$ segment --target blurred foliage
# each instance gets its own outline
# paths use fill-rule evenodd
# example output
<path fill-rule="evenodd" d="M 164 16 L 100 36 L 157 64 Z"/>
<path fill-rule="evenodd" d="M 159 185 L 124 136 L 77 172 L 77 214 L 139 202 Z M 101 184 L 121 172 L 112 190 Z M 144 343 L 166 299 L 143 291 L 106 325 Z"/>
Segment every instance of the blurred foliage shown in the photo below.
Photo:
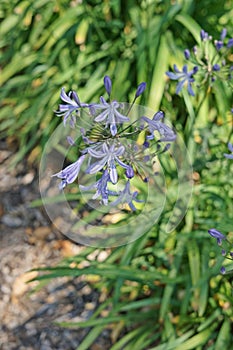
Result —
<path fill-rule="evenodd" d="M 178 1 L 159 0 L 129 1 L 112 0 L 98 1 L 37 0 L 33 1 L 0 0 L 0 17 L 2 21 L 0 31 L 1 63 L 0 118 L 1 135 L 8 140 L 12 138 L 18 142 L 17 152 L 14 161 L 19 162 L 26 154 L 33 163 L 38 159 L 49 137 L 60 121 L 52 111 L 57 109 L 61 87 L 77 90 L 81 99 L 87 102 L 98 98 L 103 92 L 103 75 L 108 74 L 114 81 L 114 98 L 123 101 L 131 101 L 137 84 L 146 80 L 148 87 L 140 102 L 156 110 L 161 107 L 183 137 L 191 155 L 194 171 L 194 193 L 188 212 L 178 228 L 170 234 L 164 234 L 164 229 L 172 209 L 172 204 L 167 203 L 159 222 L 151 231 L 129 245 L 108 250 L 106 260 L 100 261 L 100 250 L 88 247 L 77 257 L 65 260 L 57 267 L 43 269 L 38 281 L 67 275 L 73 278 L 84 274 L 93 287 L 100 290 L 102 300 L 89 320 L 61 326 L 92 327 L 78 350 L 87 350 L 105 328 L 110 328 L 113 344 L 110 350 L 171 349 L 183 350 L 194 349 L 229 349 L 233 341 L 231 328 L 233 319 L 232 306 L 232 275 L 220 276 L 218 272 L 223 260 L 215 243 L 206 233 L 209 228 L 214 227 L 232 234 L 232 175 L 232 163 L 222 157 L 227 152 L 226 145 L 232 134 L 232 117 L 229 112 L 232 101 L 232 94 L 225 85 L 216 85 L 212 91 L 205 96 L 201 104 L 197 97 L 191 100 L 185 95 L 175 96 L 175 84 L 169 84 L 164 73 L 174 64 L 183 65 L 183 50 L 198 42 L 201 28 L 218 38 L 224 26 L 232 31 L 233 5 L 231 0 L 221 2 L 216 0 Z M 168 181 L 173 182 L 173 172 L 167 173 Z"/>

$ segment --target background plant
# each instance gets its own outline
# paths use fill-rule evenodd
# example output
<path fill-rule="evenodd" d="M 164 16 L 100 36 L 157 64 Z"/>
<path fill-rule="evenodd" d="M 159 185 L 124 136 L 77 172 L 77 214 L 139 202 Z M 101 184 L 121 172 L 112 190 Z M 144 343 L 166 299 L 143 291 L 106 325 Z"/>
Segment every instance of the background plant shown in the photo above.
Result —
<path fill-rule="evenodd" d="M 102 88 L 102 78 L 105 73 L 114 78 L 114 86 L 120 86 L 113 94 L 119 100 L 132 100 L 132 87 L 143 81 L 147 82 L 147 92 L 140 102 L 156 110 L 163 109 L 167 116 L 183 136 L 192 157 L 193 168 L 194 192 L 192 202 L 184 220 L 172 233 L 166 234 L 165 228 L 172 208 L 168 202 L 159 223 L 149 232 L 132 244 L 107 251 L 107 260 L 99 261 L 97 250 L 95 261 L 90 255 L 96 248 L 85 248 L 79 257 L 61 262 L 60 266 L 45 269 L 40 279 L 50 279 L 60 275 L 99 277 L 91 282 L 93 288 L 98 288 L 104 300 L 90 318 L 74 326 L 93 327 L 78 349 L 88 349 L 105 327 L 112 329 L 113 349 L 224 349 L 228 349 L 232 343 L 232 280 L 230 275 L 220 276 L 219 271 L 224 258 L 219 256 L 218 248 L 206 231 L 213 226 L 232 237 L 232 176 L 232 162 L 222 157 L 227 151 L 227 140 L 231 141 L 232 129 L 232 92 L 224 85 L 216 85 L 201 104 L 198 95 L 192 99 L 186 94 L 175 96 L 175 84 L 168 83 L 164 73 L 176 63 L 180 67 L 184 65 L 183 50 L 198 43 L 201 28 L 217 38 L 225 26 L 232 38 L 232 1 L 182 1 L 172 3 L 168 1 L 84 1 L 80 3 L 64 1 L 2 1 L 1 16 L 3 20 L 1 27 L 1 106 L 0 115 L 2 136 L 9 139 L 17 134 L 18 148 L 15 161 L 20 161 L 26 154 L 30 154 L 30 160 L 36 160 L 58 122 L 52 111 L 57 108 L 61 86 L 76 90 L 91 100 L 98 97 Z M 167 167 L 167 182 L 173 182 L 173 171 Z"/>

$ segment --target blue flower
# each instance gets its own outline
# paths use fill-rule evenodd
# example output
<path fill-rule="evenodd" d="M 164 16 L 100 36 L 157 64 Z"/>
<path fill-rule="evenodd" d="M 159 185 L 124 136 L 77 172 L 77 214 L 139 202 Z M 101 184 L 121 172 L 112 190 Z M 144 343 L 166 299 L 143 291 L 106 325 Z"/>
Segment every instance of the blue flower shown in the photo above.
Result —
<path fill-rule="evenodd" d="M 217 239 L 217 242 L 220 246 L 222 242 L 222 240 L 226 240 L 226 236 L 219 231 L 214 228 L 210 229 L 209 228 L 208 232 L 211 236 Z"/>
<path fill-rule="evenodd" d="M 229 143 L 228 142 L 228 147 L 229 151 L 233 153 L 233 144 Z M 228 154 L 224 153 L 224 156 L 229 159 L 233 159 L 233 154 Z"/>
<path fill-rule="evenodd" d="M 128 180 L 126 184 L 124 189 L 119 193 L 118 197 L 115 201 L 110 204 L 113 206 L 115 206 L 121 203 L 128 204 L 131 210 L 135 212 L 136 208 L 132 201 L 138 202 L 143 202 L 142 200 L 138 200 L 137 198 L 138 192 L 136 191 L 132 193 L 130 191 L 130 181 Z"/>
<path fill-rule="evenodd" d="M 162 137 L 159 141 L 173 141 L 176 139 L 176 135 L 171 128 L 170 128 L 165 124 L 162 122 L 161 121 L 161 120 L 164 116 L 164 114 L 161 110 L 154 115 L 152 120 L 146 117 L 145 116 L 141 118 L 142 120 L 147 122 L 149 130 L 151 134 L 147 136 L 147 139 L 152 140 L 154 137 L 154 131 L 158 131 Z"/>
<path fill-rule="evenodd" d="M 176 94 L 178 94 L 182 89 L 185 83 L 187 83 L 187 86 L 189 94 L 193 96 L 195 95 L 192 88 L 191 83 L 193 83 L 195 81 L 193 77 L 194 74 L 198 71 L 198 67 L 196 65 L 189 73 L 188 70 L 187 65 L 184 65 L 181 72 L 180 70 L 179 70 L 175 64 L 174 65 L 174 71 L 177 73 L 170 72 L 166 72 L 167 75 L 170 79 L 175 80 L 180 80 L 177 86 L 176 90 Z"/>
<path fill-rule="evenodd" d="M 68 184 L 69 184 L 73 183 L 77 177 L 80 171 L 81 166 L 84 160 L 86 155 L 82 155 L 77 161 L 68 166 L 64 169 L 57 173 L 52 175 L 52 177 L 56 176 L 57 177 L 61 179 L 62 179 L 62 181 L 59 186 L 60 189 L 66 188 L 64 187 Z"/>
<path fill-rule="evenodd" d="M 118 176 L 116 168 L 116 162 L 121 166 L 126 169 L 128 168 L 128 165 L 122 162 L 119 158 L 119 156 L 122 156 L 125 151 L 125 149 L 123 145 L 117 145 L 114 143 L 110 145 L 106 142 L 99 145 L 94 146 L 96 147 L 91 147 L 87 148 L 87 151 L 91 157 L 99 159 L 99 160 L 93 163 L 87 168 L 86 172 L 90 174 L 94 174 L 101 170 L 107 165 L 107 169 L 109 170 L 110 179 L 113 184 L 116 184 L 118 180 Z"/>
<path fill-rule="evenodd" d="M 96 116 L 94 120 L 97 122 L 102 122 L 106 119 L 106 127 L 110 126 L 110 131 L 113 137 L 117 134 L 117 128 L 116 124 L 119 123 L 129 122 L 129 118 L 121 114 L 121 113 L 117 110 L 121 108 L 121 104 L 116 101 L 113 101 L 109 103 L 102 97 L 100 99 L 101 104 L 91 104 L 90 107 L 91 114 L 95 115 L 97 109 L 104 110 L 100 114 Z"/>
<path fill-rule="evenodd" d="M 81 185 L 79 186 L 81 190 L 87 191 L 92 189 L 95 188 L 96 188 L 96 192 L 92 199 L 96 199 L 100 196 L 102 200 L 105 206 L 106 205 L 108 204 L 108 195 L 112 193 L 107 189 L 107 185 L 110 180 L 110 177 L 107 169 L 105 169 L 101 178 L 95 183 L 89 186 L 85 186 Z"/>
<path fill-rule="evenodd" d="M 78 96 L 75 91 L 70 91 L 67 96 L 64 87 L 63 89 L 62 87 L 60 96 L 62 100 L 68 104 L 60 104 L 59 107 L 59 111 L 54 112 L 59 116 L 59 117 L 64 116 L 63 122 L 65 127 L 68 118 L 70 117 L 70 127 L 74 127 L 76 121 L 76 117 L 78 110 L 82 107 L 87 107 L 88 105 L 84 103 L 81 103 Z"/>

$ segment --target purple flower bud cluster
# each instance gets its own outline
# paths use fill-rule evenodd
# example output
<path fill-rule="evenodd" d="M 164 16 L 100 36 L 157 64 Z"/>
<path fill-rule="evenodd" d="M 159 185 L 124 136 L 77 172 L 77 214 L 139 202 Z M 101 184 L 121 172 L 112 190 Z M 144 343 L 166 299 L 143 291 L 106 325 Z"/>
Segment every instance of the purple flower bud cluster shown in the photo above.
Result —
<path fill-rule="evenodd" d="M 110 98 L 112 91 L 112 82 L 109 76 L 104 76 L 104 85 L 108 98 L 100 97 L 100 102 L 85 103 L 81 103 L 77 93 L 73 91 L 66 93 L 63 87 L 60 96 L 64 104 L 59 104 L 59 109 L 56 113 L 58 117 L 63 117 L 63 121 L 64 127 L 67 127 L 67 121 L 69 120 L 70 127 L 79 129 L 79 137 L 76 141 L 70 135 L 66 139 L 68 144 L 72 149 L 77 151 L 77 160 L 52 176 L 61 179 L 59 187 L 62 191 L 66 186 L 78 181 L 80 191 L 94 191 L 92 198 L 94 200 L 98 199 L 102 205 L 118 206 L 120 204 L 127 204 L 129 208 L 133 211 L 137 209 L 134 203 L 139 203 L 143 201 L 137 198 L 141 190 L 136 190 L 135 185 L 131 187 L 131 181 L 138 175 L 144 183 L 150 180 L 144 169 L 146 163 L 156 156 L 156 151 L 147 154 L 154 145 L 159 149 L 158 145 L 162 142 L 171 142 L 175 140 L 176 136 L 173 130 L 161 120 L 164 119 L 164 113 L 160 111 L 156 113 L 152 119 L 142 115 L 138 120 L 131 123 L 129 113 L 135 101 L 144 91 L 147 84 L 143 82 L 137 87 L 133 103 L 124 108 L 124 104 Z M 90 178 L 91 183 L 87 185 L 80 183 L 81 173 Z M 163 150 L 168 150 L 171 144 L 165 144 Z M 139 145 L 137 141 L 144 136 L 144 141 Z M 91 180 L 95 175 L 95 181 Z"/>
<path fill-rule="evenodd" d="M 213 40 L 209 34 L 202 29 L 200 32 L 200 43 L 194 46 L 191 50 L 187 48 L 184 51 L 184 57 L 187 62 L 180 70 L 176 65 L 173 66 L 174 72 L 167 71 L 166 74 L 171 80 L 177 80 L 178 82 L 176 90 L 176 94 L 180 93 L 184 86 L 187 86 L 188 93 L 193 97 L 195 94 L 193 88 L 194 82 L 197 87 L 204 85 L 211 87 L 216 80 L 220 79 L 227 82 L 232 87 L 232 65 L 230 61 L 231 52 L 233 45 L 233 38 L 226 39 L 227 34 L 227 30 L 224 28 L 221 33 L 219 40 Z"/>
<path fill-rule="evenodd" d="M 231 245 L 226 236 L 216 229 L 214 228 L 211 229 L 209 229 L 208 232 L 213 238 L 217 238 L 216 239 L 218 246 L 222 246 L 224 242 L 225 244 L 225 248 L 224 246 L 221 250 L 221 255 L 225 257 L 226 259 L 233 260 L 233 252 L 227 247 L 230 245 Z M 226 272 L 226 270 L 225 266 L 222 266 L 220 270 L 221 274 L 225 274 Z M 227 272 L 232 272 L 230 271 L 229 271 Z"/>

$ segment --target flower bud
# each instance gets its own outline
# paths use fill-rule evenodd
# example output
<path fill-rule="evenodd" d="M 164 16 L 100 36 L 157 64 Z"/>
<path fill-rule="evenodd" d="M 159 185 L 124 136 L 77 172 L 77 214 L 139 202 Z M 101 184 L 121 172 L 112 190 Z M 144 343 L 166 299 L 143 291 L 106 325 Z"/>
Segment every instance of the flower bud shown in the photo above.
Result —
<path fill-rule="evenodd" d="M 143 82 L 141 83 L 140 83 L 135 94 L 135 98 L 139 97 L 144 91 L 146 88 L 146 84 L 147 83 Z"/>
<path fill-rule="evenodd" d="M 228 40 L 227 47 L 227 48 L 231 48 L 233 45 L 233 38 L 231 38 Z"/>
<path fill-rule="evenodd" d="M 226 270 L 224 266 L 222 266 L 220 270 L 221 274 L 225 274 L 226 272 Z"/>
<path fill-rule="evenodd" d="M 218 64 L 214 64 L 212 69 L 214 70 L 212 71 L 219 71 L 220 70 L 220 66 Z"/>
<path fill-rule="evenodd" d="M 220 35 L 222 41 L 223 40 L 224 40 L 226 36 L 227 32 L 227 29 L 225 28 L 224 27 L 221 33 L 221 37 Z"/>
<path fill-rule="evenodd" d="M 112 88 L 112 84 L 111 80 L 109 76 L 105 76 L 104 79 L 104 84 L 106 91 L 108 94 L 110 96 Z"/>
<path fill-rule="evenodd" d="M 129 178 L 130 179 L 134 177 L 134 171 L 132 167 L 130 166 L 128 166 L 125 173 L 128 179 Z"/>
<path fill-rule="evenodd" d="M 187 49 L 184 50 L 184 55 L 187 60 L 190 58 L 190 51 Z"/>

